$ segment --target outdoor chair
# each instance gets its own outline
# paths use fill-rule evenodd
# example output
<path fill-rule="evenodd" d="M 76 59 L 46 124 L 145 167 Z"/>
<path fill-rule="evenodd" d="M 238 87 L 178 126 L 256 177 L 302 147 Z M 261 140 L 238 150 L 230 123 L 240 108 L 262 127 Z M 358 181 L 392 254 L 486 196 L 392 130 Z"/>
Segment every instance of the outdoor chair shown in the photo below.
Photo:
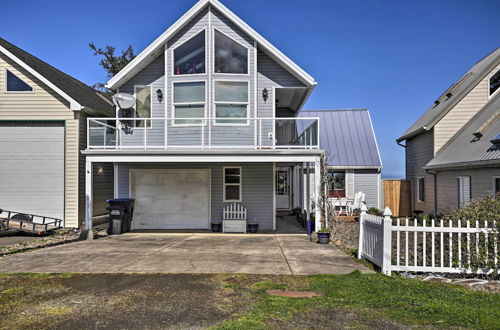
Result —
<path fill-rule="evenodd" d="M 348 206 L 348 215 L 351 216 L 354 214 L 354 210 L 359 209 L 360 209 L 364 202 L 365 198 L 365 193 L 364 193 L 360 191 L 355 194 L 353 203 L 350 203 Z"/>

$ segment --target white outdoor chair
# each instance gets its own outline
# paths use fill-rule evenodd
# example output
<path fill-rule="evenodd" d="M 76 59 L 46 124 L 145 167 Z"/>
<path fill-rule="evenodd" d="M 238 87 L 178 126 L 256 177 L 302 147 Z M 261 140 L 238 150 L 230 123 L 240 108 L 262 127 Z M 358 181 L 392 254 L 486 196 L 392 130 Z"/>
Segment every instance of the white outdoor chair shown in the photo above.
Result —
<path fill-rule="evenodd" d="M 365 198 L 365 193 L 361 192 L 356 192 L 353 203 L 349 205 L 348 209 L 348 213 L 351 217 L 353 214 L 355 209 L 360 209 L 364 202 Z"/>
<path fill-rule="evenodd" d="M 346 214 L 347 214 L 348 210 L 348 202 L 347 198 L 343 197 L 344 198 L 340 198 L 340 202 L 339 203 L 340 207 L 340 211 L 339 215 L 343 213 Z"/>
<path fill-rule="evenodd" d="M 236 203 L 233 203 L 226 206 L 223 210 L 223 218 L 222 222 L 223 226 L 223 233 L 230 232 L 242 233 L 246 233 L 247 227 L 247 212 L 246 208 L 241 205 Z"/>

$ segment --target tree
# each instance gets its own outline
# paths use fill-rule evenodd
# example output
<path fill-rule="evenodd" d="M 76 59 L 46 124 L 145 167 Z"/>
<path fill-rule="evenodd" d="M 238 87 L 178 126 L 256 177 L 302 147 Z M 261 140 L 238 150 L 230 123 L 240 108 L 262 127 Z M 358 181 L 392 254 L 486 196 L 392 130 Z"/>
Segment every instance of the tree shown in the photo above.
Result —
<path fill-rule="evenodd" d="M 121 52 L 121 55 L 115 55 L 116 47 L 107 44 L 104 48 L 100 48 L 96 47 L 94 43 L 90 41 L 89 46 L 93 51 L 95 56 L 100 56 L 104 57 L 100 60 L 99 64 L 106 72 L 109 78 L 113 77 L 115 75 L 127 65 L 131 61 L 135 58 L 135 54 L 133 49 L 131 45 L 126 49 Z M 105 84 L 101 83 L 97 83 L 92 86 L 95 90 L 106 92 Z"/>

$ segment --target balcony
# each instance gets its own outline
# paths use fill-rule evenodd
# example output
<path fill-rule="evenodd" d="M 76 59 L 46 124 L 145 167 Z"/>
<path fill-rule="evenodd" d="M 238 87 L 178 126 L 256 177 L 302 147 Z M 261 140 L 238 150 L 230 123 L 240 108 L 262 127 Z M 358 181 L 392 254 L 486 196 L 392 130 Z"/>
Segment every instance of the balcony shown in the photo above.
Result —
<path fill-rule="evenodd" d="M 319 149 L 319 118 L 315 117 L 273 118 L 150 118 L 100 118 L 87 118 L 87 149 L 92 150 L 238 150 Z"/>

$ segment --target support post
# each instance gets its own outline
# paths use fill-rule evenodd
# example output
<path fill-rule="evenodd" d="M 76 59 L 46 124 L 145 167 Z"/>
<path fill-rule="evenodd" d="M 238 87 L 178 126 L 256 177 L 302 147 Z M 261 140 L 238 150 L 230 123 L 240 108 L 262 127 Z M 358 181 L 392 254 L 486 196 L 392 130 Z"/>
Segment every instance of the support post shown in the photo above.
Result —
<path fill-rule="evenodd" d="M 306 164 L 306 203 L 305 207 L 306 211 L 306 221 L 310 221 L 310 177 L 310 169 L 308 161 Z"/>
<path fill-rule="evenodd" d="M 92 220 L 93 212 L 92 179 L 92 162 L 87 159 L 85 163 L 86 164 L 85 169 L 85 198 L 86 202 L 85 221 L 85 230 L 86 236 L 88 240 L 93 240 L 93 234 L 92 229 L 93 225 Z"/>
<path fill-rule="evenodd" d="M 319 205 L 320 205 L 321 187 L 321 166 L 320 157 L 316 157 L 315 164 L 315 176 L 314 174 L 315 181 L 314 188 L 315 222 L 315 231 L 319 231 L 321 228 L 321 211 Z"/>
<path fill-rule="evenodd" d="M 358 249 L 357 258 L 360 259 L 362 258 L 362 253 L 364 241 L 364 219 L 366 215 L 367 211 L 367 207 L 364 203 L 361 207 L 361 213 L 359 219 L 359 226 L 358 245 Z"/>
<path fill-rule="evenodd" d="M 381 269 L 383 274 L 390 276 L 391 274 L 391 268 L 392 246 L 392 217 L 391 219 L 392 212 L 387 206 L 384 211 L 383 228 L 383 236 L 382 238 L 383 242 L 382 247 L 383 245 L 382 265 Z"/>

